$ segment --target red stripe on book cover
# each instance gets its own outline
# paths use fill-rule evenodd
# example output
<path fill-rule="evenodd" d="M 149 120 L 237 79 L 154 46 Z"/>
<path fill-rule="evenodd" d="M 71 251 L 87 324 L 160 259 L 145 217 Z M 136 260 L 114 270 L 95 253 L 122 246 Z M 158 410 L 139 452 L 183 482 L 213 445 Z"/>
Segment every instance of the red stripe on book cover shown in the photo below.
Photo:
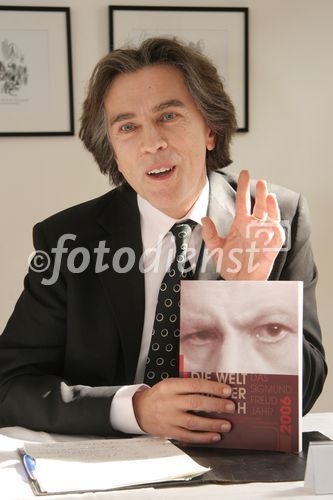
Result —
<path fill-rule="evenodd" d="M 179 356 L 179 372 L 180 374 L 184 372 L 184 356 L 185 355 L 181 354 Z"/>
<path fill-rule="evenodd" d="M 184 378 L 190 378 L 191 376 L 191 372 L 185 372 L 184 369 L 184 356 L 185 355 L 181 354 L 179 356 L 179 377 Z"/>

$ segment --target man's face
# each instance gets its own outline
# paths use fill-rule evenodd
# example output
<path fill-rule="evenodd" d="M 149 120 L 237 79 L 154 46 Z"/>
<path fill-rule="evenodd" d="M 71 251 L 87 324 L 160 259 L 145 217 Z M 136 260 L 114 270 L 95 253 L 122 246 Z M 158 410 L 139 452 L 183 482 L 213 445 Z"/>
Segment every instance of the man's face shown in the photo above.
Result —
<path fill-rule="evenodd" d="M 206 150 L 213 150 L 215 143 L 214 136 L 185 86 L 181 73 L 171 66 L 159 65 L 144 68 L 133 73 L 120 75 L 116 77 L 104 101 L 108 124 L 109 137 L 114 151 L 119 170 L 134 190 L 155 207 L 173 218 L 181 218 L 187 213 L 197 199 L 205 183 L 206 175 Z"/>

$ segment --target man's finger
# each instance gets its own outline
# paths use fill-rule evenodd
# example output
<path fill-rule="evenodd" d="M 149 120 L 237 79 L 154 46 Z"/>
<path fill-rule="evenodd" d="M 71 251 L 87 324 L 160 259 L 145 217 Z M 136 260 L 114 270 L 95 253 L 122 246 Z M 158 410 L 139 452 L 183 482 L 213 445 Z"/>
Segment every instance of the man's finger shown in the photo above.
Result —
<path fill-rule="evenodd" d="M 235 411 L 235 403 L 230 400 L 217 397 L 210 397 L 205 395 L 195 394 L 189 395 L 184 395 L 179 398 L 179 409 L 182 409 L 186 411 L 192 411 L 212 413 L 226 413 L 233 414 Z"/>
<path fill-rule="evenodd" d="M 223 246 L 224 239 L 220 237 L 216 229 L 214 222 L 208 217 L 204 217 L 203 219 L 202 217 L 202 226 L 203 224 L 202 233 L 202 237 L 207 248 L 211 250 L 215 249 L 216 248 L 222 248 Z"/>
<path fill-rule="evenodd" d="M 270 243 L 270 246 L 273 248 L 281 248 L 285 242 L 286 238 L 286 234 L 282 226 L 279 227 L 277 226 L 274 231 L 274 235 Z"/>
<path fill-rule="evenodd" d="M 248 170 L 242 170 L 239 175 L 238 184 L 236 195 L 236 214 L 243 215 L 250 215 L 251 206 L 250 193 L 250 178 Z"/>
<path fill-rule="evenodd" d="M 266 204 L 267 202 L 267 209 L 268 217 L 272 220 L 276 221 L 280 221 L 281 217 L 280 215 L 280 211 L 277 200 L 276 195 L 272 193 L 269 193 L 267 197 Z"/>
<path fill-rule="evenodd" d="M 224 432 L 229 432 L 231 429 L 231 423 L 227 420 L 209 417 L 207 416 L 197 415 L 193 413 L 184 413 L 179 421 L 177 422 L 179 426 L 188 430 L 195 431 L 215 432 L 219 433 Z"/>
<path fill-rule="evenodd" d="M 184 446 L 187 444 L 199 444 L 212 443 L 220 441 L 222 437 L 220 433 L 204 432 L 192 431 L 180 428 L 173 432 L 173 438 L 177 440 Z"/>
<path fill-rule="evenodd" d="M 232 389 L 228 384 L 210 380 L 194 378 L 169 378 L 155 385 L 152 390 L 162 389 L 163 391 L 181 395 L 192 394 L 209 394 L 217 397 L 224 398 L 230 397 Z"/>
<path fill-rule="evenodd" d="M 263 180 L 258 180 L 256 184 L 255 204 L 254 205 L 253 212 L 253 216 L 257 219 L 265 220 L 266 219 L 267 211 L 267 205 L 266 201 L 268 193 L 267 186 L 266 182 Z"/>

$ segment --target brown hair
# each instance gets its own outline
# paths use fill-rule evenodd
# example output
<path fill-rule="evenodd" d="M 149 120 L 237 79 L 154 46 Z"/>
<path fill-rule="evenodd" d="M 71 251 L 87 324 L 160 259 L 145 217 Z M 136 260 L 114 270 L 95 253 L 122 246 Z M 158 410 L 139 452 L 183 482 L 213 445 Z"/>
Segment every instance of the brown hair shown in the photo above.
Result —
<path fill-rule="evenodd" d="M 175 67 L 181 72 L 186 86 L 207 123 L 215 134 L 216 139 L 215 148 L 206 152 L 206 162 L 207 170 L 217 170 L 230 164 L 230 143 L 232 135 L 236 129 L 236 121 L 234 107 L 224 89 L 221 80 L 213 63 L 193 46 L 188 46 L 175 39 L 161 38 L 148 38 L 137 48 L 123 48 L 112 51 L 99 61 L 94 70 L 90 79 L 87 97 L 84 102 L 79 136 L 88 150 L 92 153 L 102 173 L 107 174 L 116 186 L 125 183 L 125 179 L 118 169 L 111 144 L 109 140 L 104 103 L 104 98 L 115 77 L 120 74 L 130 73 L 151 65 L 164 64 Z"/>

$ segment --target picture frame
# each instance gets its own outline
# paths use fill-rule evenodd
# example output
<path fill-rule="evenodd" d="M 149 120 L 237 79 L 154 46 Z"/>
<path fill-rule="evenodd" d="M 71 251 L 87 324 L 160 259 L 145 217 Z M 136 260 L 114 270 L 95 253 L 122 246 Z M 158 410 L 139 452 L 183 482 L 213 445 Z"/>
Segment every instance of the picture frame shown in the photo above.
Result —
<path fill-rule="evenodd" d="M 74 114 L 71 39 L 70 16 L 70 8 L 64 7 L 42 7 L 0 6 L 0 136 L 53 136 L 74 135 Z"/>
<path fill-rule="evenodd" d="M 157 36 L 176 37 L 196 46 L 213 61 L 217 68 L 227 91 L 235 107 L 239 132 L 247 132 L 249 128 L 249 47 L 248 8 L 244 7 L 176 7 L 128 6 L 111 5 L 109 9 L 109 32 L 110 50 L 130 45 L 136 45 L 148 37 Z"/>

